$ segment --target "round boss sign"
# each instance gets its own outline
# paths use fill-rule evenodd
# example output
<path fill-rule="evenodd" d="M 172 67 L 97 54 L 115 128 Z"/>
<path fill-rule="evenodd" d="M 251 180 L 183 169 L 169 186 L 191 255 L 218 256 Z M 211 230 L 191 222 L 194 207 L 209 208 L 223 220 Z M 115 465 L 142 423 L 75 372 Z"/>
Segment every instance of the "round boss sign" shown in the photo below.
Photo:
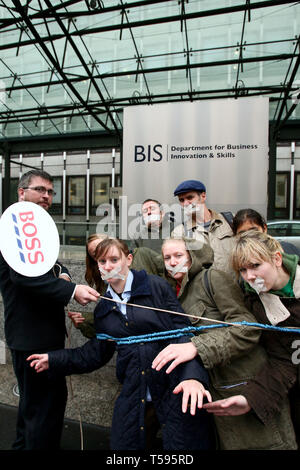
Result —
<path fill-rule="evenodd" d="M 0 220 L 0 250 L 4 258 L 11 268 L 20 274 L 31 277 L 42 275 L 49 271 L 55 265 L 59 252 L 59 235 L 55 224 L 52 218 L 45 209 L 34 203 L 22 201 L 11 205 L 3 214 Z"/>

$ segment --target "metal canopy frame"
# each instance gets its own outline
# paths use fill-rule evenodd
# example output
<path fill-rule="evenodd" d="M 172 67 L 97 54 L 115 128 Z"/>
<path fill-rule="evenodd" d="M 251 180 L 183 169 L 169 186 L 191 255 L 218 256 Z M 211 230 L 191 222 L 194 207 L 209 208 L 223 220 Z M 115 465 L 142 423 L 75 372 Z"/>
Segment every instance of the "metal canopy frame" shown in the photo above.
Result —
<path fill-rule="evenodd" d="M 244 96 L 268 96 L 272 105 L 270 117 L 274 122 L 274 134 L 278 133 L 286 121 L 300 118 L 297 106 L 300 92 L 299 53 L 300 2 L 274 0 L 270 1 L 234 0 L 213 1 L 203 0 L 146 0 L 142 1 L 104 0 L 0 0 L 0 141 L 25 136 L 35 138 L 42 135 L 62 136 L 79 132 L 95 133 L 104 131 L 122 141 L 122 116 L 124 107 L 180 101 L 194 101 L 206 99 L 237 98 Z M 222 33 L 224 38 L 227 30 L 233 30 L 222 44 L 214 39 L 214 31 L 221 27 L 224 22 Z M 268 66 L 277 71 L 275 76 L 262 80 L 258 71 Z M 271 34 L 269 15 L 282 19 L 282 31 L 276 26 Z M 20 59 L 29 55 L 38 63 L 30 69 L 24 58 L 20 67 Z M 216 29 L 211 21 L 220 21 Z M 262 33 L 266 21 L 266 38 Z M 252 67 L 256 68 L 257 75 L 253 76 Z M 125 47 L 115 52 L 123 42 Z M 49 97 L 55 89 L 55 99 Z M 102 47 L 102 40 L 110 49 Z"/>

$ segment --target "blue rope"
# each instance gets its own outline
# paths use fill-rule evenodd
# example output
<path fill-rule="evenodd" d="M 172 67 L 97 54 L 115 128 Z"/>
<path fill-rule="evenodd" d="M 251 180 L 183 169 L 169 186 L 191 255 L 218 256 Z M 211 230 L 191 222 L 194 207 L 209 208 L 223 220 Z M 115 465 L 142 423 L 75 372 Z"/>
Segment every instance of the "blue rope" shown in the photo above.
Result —
<path fill-rule="evenodd" d="M 109 335 L 103 334 L 97 334 L 97 339 L 102 340 L 111 340 L 115 341 L 118 345 L 123 344 L 130 344 L 142 342 L 147 342 L 167 339 L 179 337 L 186 335 L 187 336 L 193 336 L 192 331 L 200 331 L 206 329 L 218 328 L 232 326 L 230 325 L 251 326 L 257 327 L 269 330 L 293 333 L 300 333 L 300 328 L 296 328 L 278 327 L 271 325 L 256 323 L 252 323 L 245 321 L 239 322 L 233 322 L 230 324 L 217 324 L 205 325 L 197 327 L 192 326 L 180 329 L 158 332 L 143 335 L 133 336 L 123 338 L 119 338 L 113 337 Z"/>

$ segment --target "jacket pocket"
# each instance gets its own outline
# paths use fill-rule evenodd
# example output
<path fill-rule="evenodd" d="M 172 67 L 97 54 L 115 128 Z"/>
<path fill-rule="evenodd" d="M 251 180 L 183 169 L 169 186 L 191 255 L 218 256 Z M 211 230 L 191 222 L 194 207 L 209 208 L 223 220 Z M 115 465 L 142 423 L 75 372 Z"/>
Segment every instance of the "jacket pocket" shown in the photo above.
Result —
<path fill-rule="evenodd" d="M 201 317 L 203 317 L 206 310 L 206 307 L 204 303 L 200 300 L 198 301 L 190 307 L 189 306 L 188 311 L 189 315 L 193 315 L 194 316 L 190 317 L 190 320 L 193 325 L 198 323 Z"/>
<path fill-rule="evenodd" d="M 226 450 L 277 450 L 296 449 L 295 437 L 292 423 L 290 417 L 288 401 L 282 405 L 281 412 L 277 415 L 266 425 L 258 418 L 256 414 L 252 411 L 240 416 L 214 416 L 219 438 L 220 448 Z M 225 383 L 216 387 L 211 390 L 213 398 L 213 400 L 218 400 L 228 398 L 235 395 L 242 395 L 247 382 L 236 381 L 231 383 Z"/>

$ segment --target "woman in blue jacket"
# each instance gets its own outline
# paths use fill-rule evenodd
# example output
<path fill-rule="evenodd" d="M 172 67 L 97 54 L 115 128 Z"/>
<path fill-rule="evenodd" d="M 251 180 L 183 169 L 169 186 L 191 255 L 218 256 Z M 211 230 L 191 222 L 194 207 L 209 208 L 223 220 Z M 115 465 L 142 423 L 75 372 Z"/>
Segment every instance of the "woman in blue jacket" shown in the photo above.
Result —
<path fill-rule="evenodd" d="M 198 359 L 184 363 L 168 376 L 163 369 L 157 373 L 151 366 L 153 359 L 170 341 L 164 340 L 125 344 L 93 338 L 79 348 L 54 351 L 47 354 L 33 354 L 28 359 L 37 372 L 43 372 L 49 368 L 53 373 L 66 375 L 90 372 L 102 366 L 109 361 L 116 349 L 117 353 L 116 375 L 123 386 L 114 408 L 111 437 L 111 448 L 115 450 L 131 450 L 146 449 L 150 431 L 144 418 L 149 408 L 154 411 L 161 428 L 164 449 L 173 450 L 213 449 L 214 445 L 213 431 L 210 416 L 202 408 L 203 398 L 212 399 L 206 389 L 208 385 L 208 375 Z M 108 289 L 96 308 L 94 314 L 94 322 L 97 334 L 107 334 L 115 338 L 122 338 L 188 327 L 190 323 L 186 316 L 180 314 L 184 313 L 171 288 L 165 280 L 157 276 L 149 275 L 144 271 L 130 270 L 132 257 L 125 242 L 115 239 L 106 239 L 97 247 L 96 256 L 102 278 L 108 283 Z M 183 343 L 189 341 L 189 337 L 183 335 L 174 341 Z M 178 314 L 159 311 L 159 309 L 172 311 Z M 190 412 L 186 411 L 190 405 Z"/>

